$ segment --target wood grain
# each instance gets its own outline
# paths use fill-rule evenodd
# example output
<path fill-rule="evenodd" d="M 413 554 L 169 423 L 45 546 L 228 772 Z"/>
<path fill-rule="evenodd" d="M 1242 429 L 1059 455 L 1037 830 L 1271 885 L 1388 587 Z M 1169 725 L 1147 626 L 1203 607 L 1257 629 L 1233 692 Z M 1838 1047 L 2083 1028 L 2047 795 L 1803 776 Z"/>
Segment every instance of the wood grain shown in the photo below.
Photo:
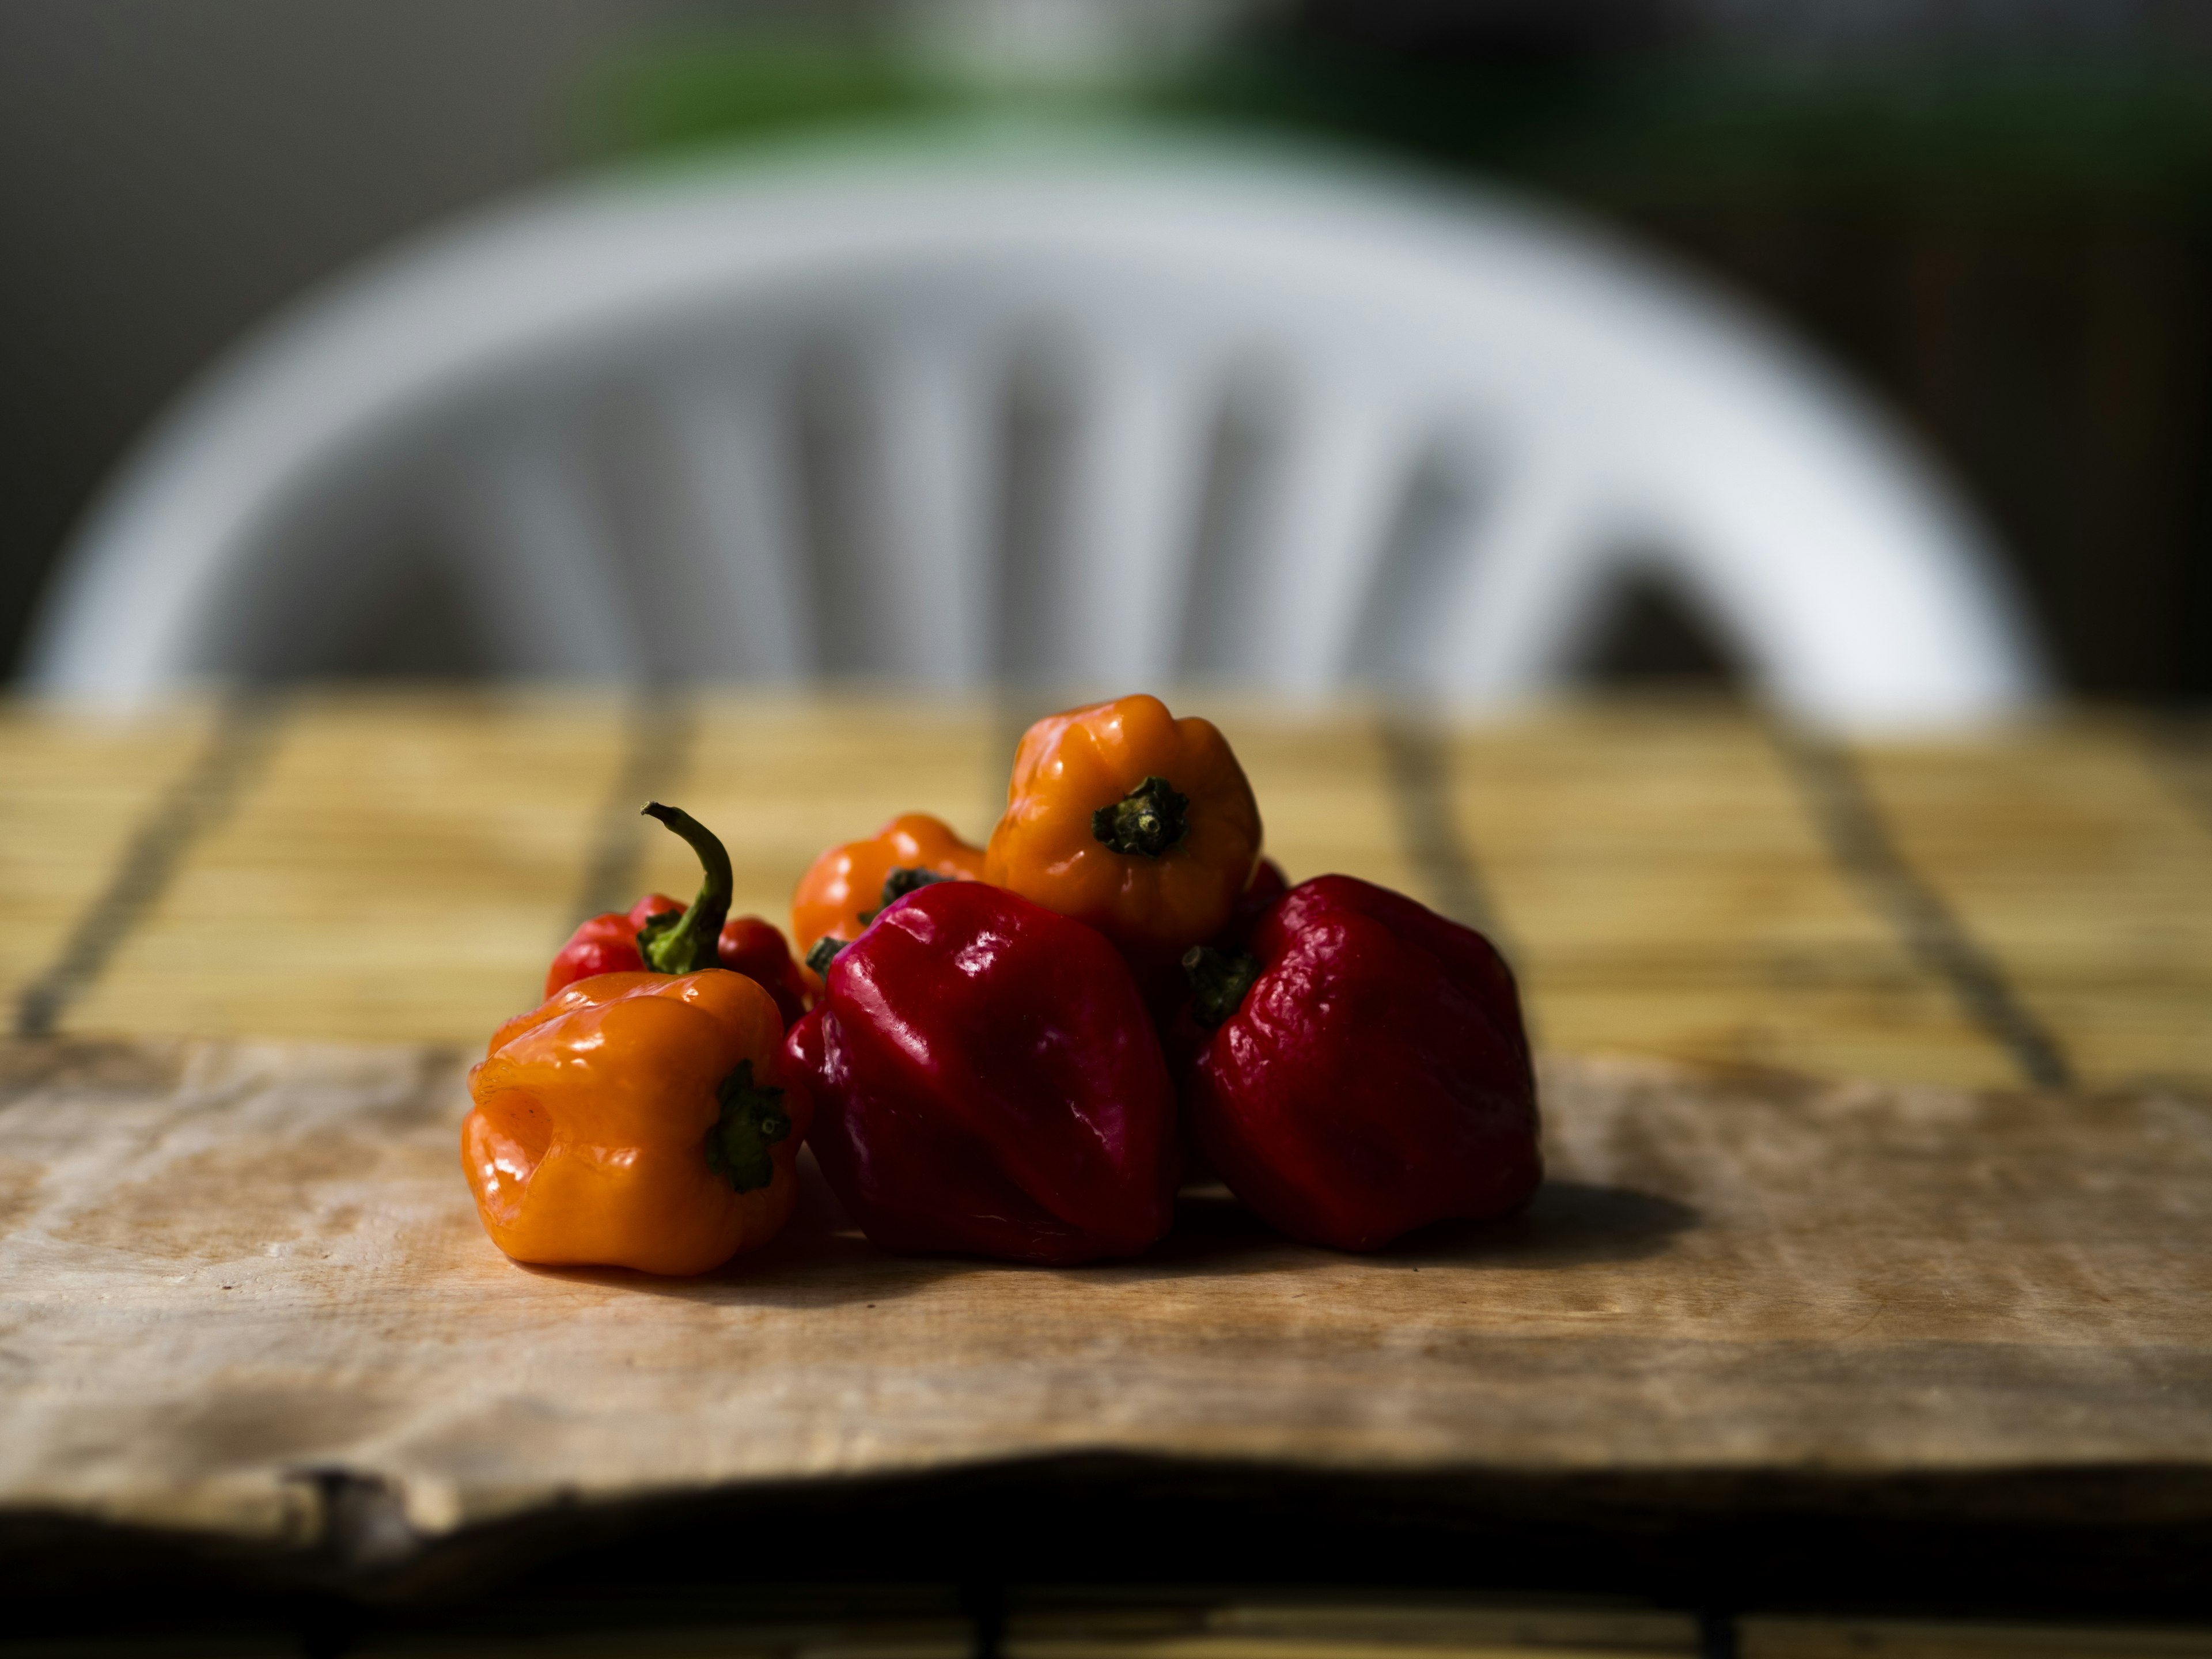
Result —
<path fill-rule="evenodd" d="M 2004 966 L 2021 995 L 2066 1042 L 2076 1064 L 2087 1074 L 2125 1083 L 2212 1073 L 2212 824 L 2160 776 L 2142 732 L 2112 720 L 2082 720 L 1999 735 L 1970 748 L 1893 748 L 1864 756 L 1866 775 L 1895 824 L 1899 845 Z"/>
<path fill-rule="evenodd" d="M 1650 1051 L 1711 1062 L 1996 1085 L 2016 1080 L 2003 1050 L 1961 1013 L 1945 983 L 1920 963 L 1831 854 L 1815 817 L 1770 735 L 1738 713 L 1714 706 L 1652 704 L 1573 708 L 1464 736 L 1456 747 L 1455 803 L 1507 932 L 1517 941 L 1542 1040 L 1558 1048 Z"/>
<path fill-rule="evenodd" d="M 213 711 L 205 706 L 186 706 L 159 717 L 125 721 L 29 704 L 0 703 L 0 985 L 14 994 L 40 974 L 60 953 L 76 920 L 98 899 L 149 809 L 183 771 L 207 738 Z"/>
<path fill-rule="evenodd" d="M 0 1315 L 9 1386 L 0 1396 L 0 1507 L 305 1543 L 325 1526 L 317 1476 L 338 1470 L 391 1492 L 415 1538 L 550 1504 L 1102 1453 L 1351 1474 L 1779 1475 L 1863 1483 L 2135 1468 L 2159 1471 L 2163 1512 L 2212 1516 L 2212 1109 L 2180 1093 L 2072 1097 L 1729 1077 L 1644 1062 L 1553 1060 L 1543 1073 L 1551 1180 L 1527 1217 L 1356 1258 L 1283 1243 L 1218 1195 L 1188 1195 L 1172 1237 L 1140 1261 L 1063 1272 L 880 1255 L 852 1232 L 818 1187 L 769 1249 L 694 1282 L 516 1267 L 485 1242 L 457 1170 L 459 1062 L 429 1050 L 198 1042 L 157 1045 L 15 1044 L 0 1060 Z"/>
<path fill-rule="evenodd" d="M 289 712 L 255 788 L 208 837 L 74 1015 L 78 1029 L 154 1032 L 477 1040 L 502 1018 L 534 1000 L 589 851 L 596 811 L 620 757 L 621 711 L 612 702 L 579 696 L 508 693 L 463 697 L 393 692 L 304 698 Z"/>

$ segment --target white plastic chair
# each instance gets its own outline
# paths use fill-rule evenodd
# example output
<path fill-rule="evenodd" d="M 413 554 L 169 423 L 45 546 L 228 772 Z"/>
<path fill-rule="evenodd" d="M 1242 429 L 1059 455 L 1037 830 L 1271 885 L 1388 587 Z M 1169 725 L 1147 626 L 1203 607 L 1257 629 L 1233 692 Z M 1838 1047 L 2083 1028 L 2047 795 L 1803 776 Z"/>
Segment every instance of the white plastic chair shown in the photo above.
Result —
<path fill-rule="evenodd" d="M 1965 722 L 2021 708 L 2045 684 L 2019 607 L 1968 516 L 1883 421 L 1745 313 L 1586 229 L 1494 197 L 1230 146 L 1017 135 L 838 151 L 579 185 L 472 217 L 373 264 L 284 315 L 222 365 L 151 435 L 70 550 L 29 653 L 33 687 L 127 703 L 193 677 L 325 672 L 344 659 L 346 629 L 433 576 L 459 610 L 477 666 L 514 675 L 774 678 L 854 672 L 945 687 L 1005 677 L 1134 687 L 1214 677 L 1305 695 L 1365 680 L 1468 705 L 1540 693 L 1571 674 L 1626 578 L 1669 584 L 1784 709 L 1820 723 L 1859 726 Z"/>

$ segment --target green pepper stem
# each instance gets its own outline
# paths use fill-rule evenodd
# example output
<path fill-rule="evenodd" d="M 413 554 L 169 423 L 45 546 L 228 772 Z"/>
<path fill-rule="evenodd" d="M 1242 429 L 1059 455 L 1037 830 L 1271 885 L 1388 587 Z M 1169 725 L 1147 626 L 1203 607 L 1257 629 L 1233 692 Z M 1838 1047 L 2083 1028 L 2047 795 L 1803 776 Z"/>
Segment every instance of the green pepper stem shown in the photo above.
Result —
<path fill-rule="evenodd" d="M 899 866 L 892 868 L 887 874 L 881 888 L 878 912 L 908 894 L 927 885 L 943 883 L 956 878 L 921 866 Z"/>
<path fill-rule="evenodd" d="M 1188 797 L 1176 791 L 1165 778 L 1151 775 L 1120 801 L 1096 810 L 1091 822 L 1094 838 L 1114 852 L 1157 859 L 1180 843 L 1188 830 Z"/>
<path fill-rule="evenodd" d="M 718 939 L 733 895 L 734 881 L 731 860 L 722 842 L 688 812 L 651 801 L 641 810 L 685 841 L 698 856 L 705 875 L 697 895 L 685 912 L 653 916 L 637 933 L 636 939 L 643 962 L 651 971 L 679 975 L 718 966 Z"/>
<path fill-rule="evenodd" d="M 957 878 L 936 872 L 921 866 L 899 866 L 890 870 L 883 883 L 878 908 L 860 913 L 859 919 L 863 927 L 870 925 L 881 912 L 900 898 L 925 886 L 951 881 Z"/>
<path fill-rule="evenodd" d="M 1262 963 L 1255 957 L 1246 953 L 1227 954 L 1207 946 L 1197 946 L 1186 952 L 1180 961 L 1193 989 L 1193 1018 L 1208 1028 L 1216 1026 L 1237 1012 L 1244 998 L 1262 971 Z"/>
<path fill-rule="evenodd" d="M 782 1106 L 782 1089 L 755 1085 L 752 1061 L 742 1060 L 718 1087 L 719 1117 L 705 1139 L 705 1158 L 710 1170 L 726 1179 L 734 1191 L 743 1194 L 770 1186 L 775 1173 L 770 1149 L 789 1135 L 793 1123 Z"/>

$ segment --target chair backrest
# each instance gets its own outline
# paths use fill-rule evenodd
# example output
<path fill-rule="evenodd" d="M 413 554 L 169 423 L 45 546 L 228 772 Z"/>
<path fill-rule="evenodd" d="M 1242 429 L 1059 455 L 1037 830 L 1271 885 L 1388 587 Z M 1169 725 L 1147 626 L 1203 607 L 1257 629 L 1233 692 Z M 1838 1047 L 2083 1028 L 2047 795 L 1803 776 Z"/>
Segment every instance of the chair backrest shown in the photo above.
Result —
<path fill-rule="evenodd" d="M 1001 678 L 1134 685 L 1216 677 L 1303 694 L 1364 680 L 1467 702 L 1527 696 L 1570 675 L 1626 578 L 1670 584 L 1783 708 L 1821 722 L 1863 725 L 1967 720 L 2019 707 L 2044 684 L 2018 606 L 1968 518 L 1886 423 L 1750 317 L 1595 234 L 1521 205 L 1331 163 L 1209 147 L 1028 137 L 820 154 L 581 184 L 473 217 L 374 263 L 272 324 L 186 398 L 127 466 L 72 550 L 33 642 L 28 678 L 45 690 L 130 702 L 188 677 L 330 672 L 368 618 L 388 633 L 449 612 L 461 652 L 490 672 L 602 678 L 872 676 L 945 686 Z"/>

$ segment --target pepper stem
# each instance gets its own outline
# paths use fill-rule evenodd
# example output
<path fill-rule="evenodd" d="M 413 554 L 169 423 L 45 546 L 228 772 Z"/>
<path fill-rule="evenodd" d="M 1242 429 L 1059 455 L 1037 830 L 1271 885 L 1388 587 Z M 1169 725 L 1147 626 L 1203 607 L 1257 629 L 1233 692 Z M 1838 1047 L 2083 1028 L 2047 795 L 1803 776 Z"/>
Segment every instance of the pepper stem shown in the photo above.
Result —
<path fill-rule="evenodd" d="M 1210 1028 L 1218 1025 L 1237 1012 L 1247 993 L 1263 970 L 1261 960 L 1247 953 L 1227 954 L 1206 946 L 1197 946 L 1186 952 L 1180 961 L 1194 992 L 1193 1015 L 1202 1024 Z"/>
<path fill-rule="evenodd" d="M 887 874 L 881 888 L 879 909 L 887 907 L 900 898 L 927 885 L 939 884 L 956 878 L 921 866 L 900 866 L 892 868 Z"/>
<path fill-rule="evenodd" d="M 751 1060 L 742 1061 L 718 1086 L 719 1117 L 706 1139 L 705 1154 L 709 1169 L 727 1180 L 734 1191 L 743 1193 L 765 1188 L 773 1182 L 775 1170 L 769 1150 L 791 1133 L 791 1120 L 781 1106 L 782 1089 L 755 1085 Z"/>
<path fill-rule="evenodd" d="M 1155 859 L 1176 846 L 1187 833 L 1188 799 L 1161 776 L 1148 776 L 1118 803 L 1096 810 L 1092 818 L 1093 836 L 1111 851 Z"/>
<path fill-rule="evenodd" d="M 652 971 L 676 975 L 718 966 L 718 941 L 733 894 L 733 873 L 729 854 L 719 839 L 686 811 L 651 801 L 641 810 L 684 840 L 698 855 L 704 874 L 702 884 L 690 907 L 680 914 L 668 913 L 651 918 L 635 936 L 644 964 Z"/>
<path fill-rule="evenodd" d="M 878 915 L 898 899 L 925 886 L 953 880 L 957 878 L 939 873 L 921 866 L 901 866 L 892 868 L 885 877 L 880 890 L 879 904 L 877 908 L 860 913 L 860 921 L 864 927 L 872 923 Z"/>

